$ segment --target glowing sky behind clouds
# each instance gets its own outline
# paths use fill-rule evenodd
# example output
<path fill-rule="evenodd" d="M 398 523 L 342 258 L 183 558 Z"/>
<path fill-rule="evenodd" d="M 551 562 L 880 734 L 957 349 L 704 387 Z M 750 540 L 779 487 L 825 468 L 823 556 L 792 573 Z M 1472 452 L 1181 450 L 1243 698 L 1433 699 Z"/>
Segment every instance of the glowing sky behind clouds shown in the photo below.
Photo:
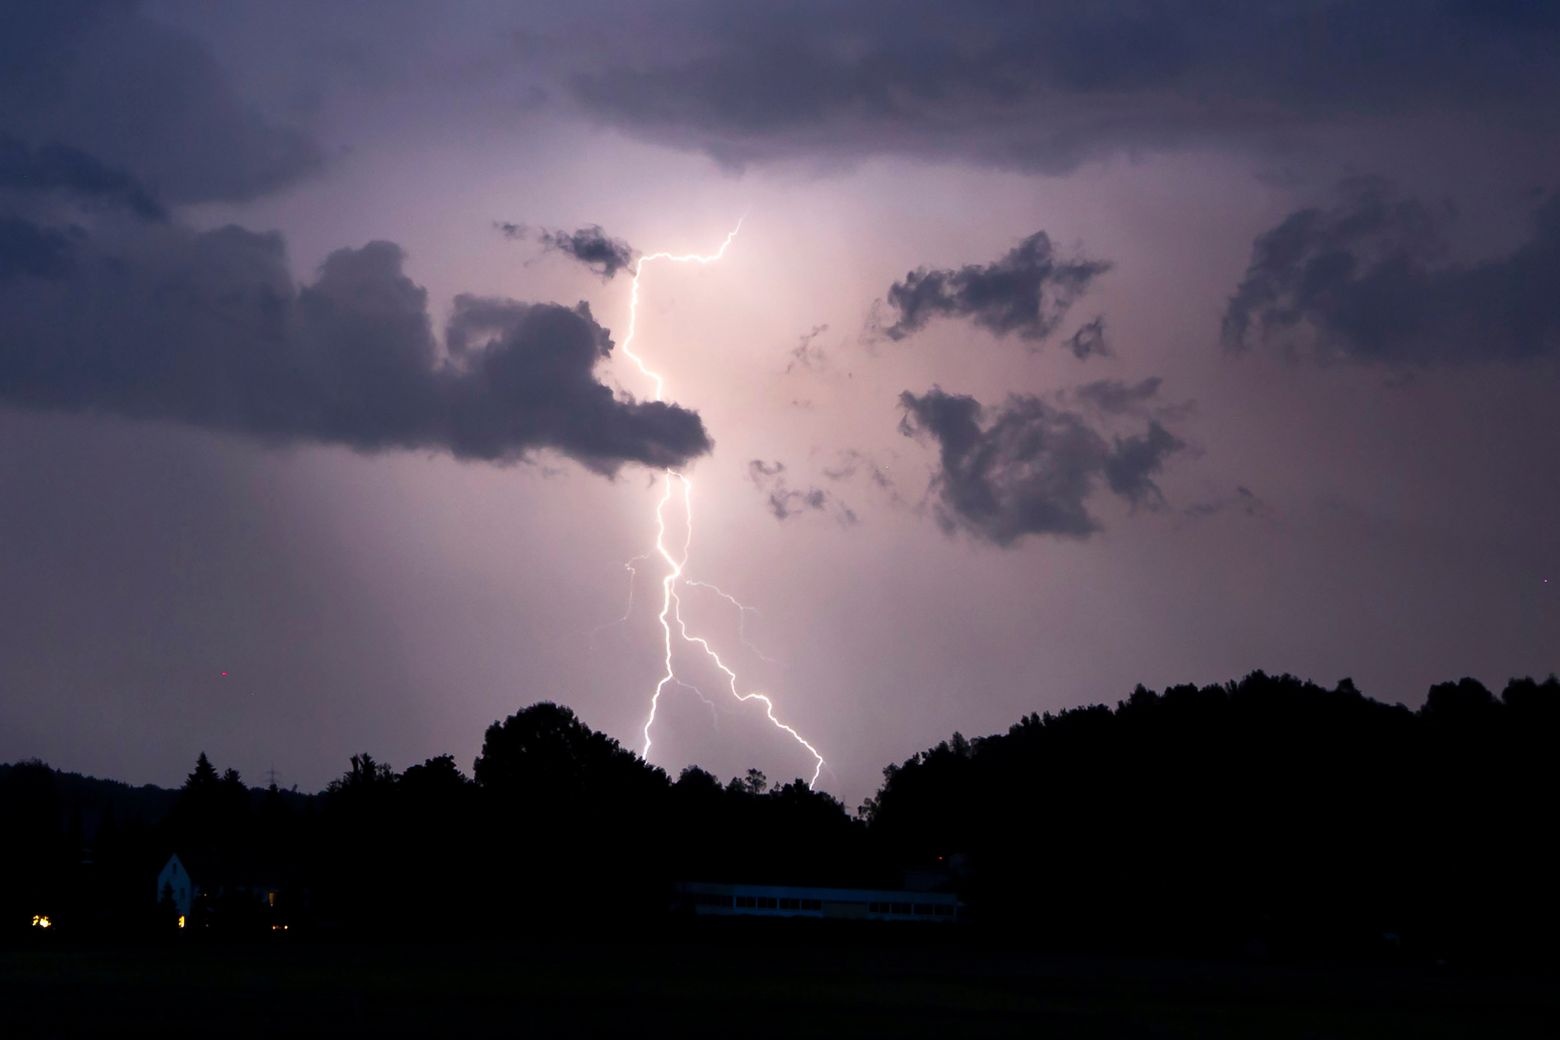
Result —
<path fill-rule="evenodd" d="M 452 459 L 436 440 L 360 455 L 360 439 L 254 433 L 233 415 L 130 408 L 118 389 L 47 400 L 17 330 L 43 328 L 124 257 L 162 280 L 146 330 L 210 330 L 180 312 L 184 241 L 231 224 L 282 236 L 282 270 L 305 297 L 332 253 L 393 241 L 439 345 L 461 295 L 588 307 L 620 344 L 629 288 L 494 222 L 571 232 L 594 224 L 640 251 L 709 249 L 747 212 L 741 235 L 719 266 L 647 272 L 637 347 L 667 376 L 667 400 L 697 414 L 715 447 L 694 461 L 699 530 L 687 571 L 753 603 L 747 634 L 774 662 L 742 650 L 730 606 L 688 593 L 687 609 L 830 760 L 821 785 L 854 804 L 875 789 L 881 767 L 949 735 L 1005 728 L 1021 714 L 1125 696 L 1132 688 L 1284 670 L 1417 705 L 1431 682 L 1471 674 L 1489 683 L 1560 669 L 1560 562 L 1558 321 L 1542 287 L 1560 270 L 1541 214 L 1559 178 L 1555 20 L 1530 5 L 1295 5 L 1305 33 L 1249 13 L 1218 23 L 1138 5 L 1053 5 L 1037 16 L 986 4 L 841 17 L 765 6 L 724 21 L 718 5 L 595 5 L 566 16 L 523 5 L 162 3 L 22 18 L 40 54 L 64 41 L 98 62 L 0 73 L 0 264 L 0 732 L 0 760 L 38 755 L 63 768 L 173 784 L 203 749 L 220 765 L 317 789 L 363 749 L 400 767 L 448 750 L 469 765 L 487 723 L 537 699 L 558 699 L 633 748 L 660 665 L 651 570 L 625 623 L 626 560 L 649 548 L 658 481 L 631 461 L 609 479 L 552 450 L 508 466 Z M 939 439 L 902 433 L 903 395 L 936 389 L 980 402 L 985 434 L 1016 398 L 1049 420 L 985 442 L 983 481 L 1004 491 L 1054 494 L 1060 466 L 1080 467 L 1094 529 L 1006 535 L 948 512 Z M 1059 257 L 1106 262 L 1045 338 L 1000 335 L 974 305 L 950 304 L 895 341 L 891 287 L 915 271 L 988 270 L 1041 230 Z M 804 777 L 812 763 L 755 717 L 672 694 L 657 725 L 656 762 Z M 1232 354 L 1220 331 L 1261 237 L 1305 225 L 1311 236 L 1258 271 L 1273 286 L 1322 285 L 1292 330 Z M 1153 421 L 1180 443 L 1150 475 L 1157 493 L 1111 493 L 1109 460 Z M 826 493 L 778 520 L 751 463 L 782 464 L 786 489 Z M 104 68 L 137 85 L 116 102 L 142 136 L 125 137 L 98 116 Z M 650 398 L 645 379 L 614 351 L 592 374 L 622 397 Z M 49 145 L 69 146 L 127 179 L 95 178 L 35 159 Z M 1110 355 L 1077 358 L 1064 340 L 1099 315 Z M 136 324 L 118 317 L 103 351 L 140 351 Z M 383 283 L 368 279 L 332 313 L 362 314 Z M 1130 407 L 1087 385 L 1157 388 Z M 1382 184 L 1388 218 L 1358 204 L 1360 183 Z M 158 200 L 165 222 L 136 213 L 129 184 Z M 1058 455 L 1055 422 L 1091 431 Z M 322 342 L 299 302 L 300 344 Z M 1007 48 L 1049 34 L 1068 47 Z"/>

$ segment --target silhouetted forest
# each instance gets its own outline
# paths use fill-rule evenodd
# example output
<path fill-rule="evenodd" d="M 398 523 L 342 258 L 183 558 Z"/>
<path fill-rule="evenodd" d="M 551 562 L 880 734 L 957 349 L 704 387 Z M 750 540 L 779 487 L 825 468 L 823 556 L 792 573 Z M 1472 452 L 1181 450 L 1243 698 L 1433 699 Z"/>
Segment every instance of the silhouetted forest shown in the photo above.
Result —
<path fill-rule="evenodd" d="M 0 827 L 10 851 L 0 859 L 0 922 L 15 936 L 46 912 L 60 934 L 176 934 L 172 892 L 155 890 L 159 871 L 175 852 L 202 888 L 181 935 L 495 936 L 564 925 L 630 929 L 667 920 L 677 880 L 891 888 L 913 883 L 958 891 L 971 929 L 1055 949 L 1223 954 L 1509 958 L 1549 956 L 1560 915 L 1560 855 L 1553 850 L 1560 681 L 1512 680 L 1498 697 L 1472 679 L 1434 686 L 1418 712 L 1370 700 L 1345 679 L 1335 689 L 1258 672 L 1226 685 L 1135 691 L 1121 703 L 1027 716 L 1001 735 L 951 739 L 885 770 L 882 788 L 855 812 L 799 780 L 773 786 L 756 770 L 725 782 L 693 766 L 674 779 L 553 703 L 538 703 L 490 726 L 469 778 L 447 754 L 399 771 L 362 753 L 318 795 L 251 787 L 201 756 L 178 792 L 78 777 L 33 761 L 0 767 Z"/>

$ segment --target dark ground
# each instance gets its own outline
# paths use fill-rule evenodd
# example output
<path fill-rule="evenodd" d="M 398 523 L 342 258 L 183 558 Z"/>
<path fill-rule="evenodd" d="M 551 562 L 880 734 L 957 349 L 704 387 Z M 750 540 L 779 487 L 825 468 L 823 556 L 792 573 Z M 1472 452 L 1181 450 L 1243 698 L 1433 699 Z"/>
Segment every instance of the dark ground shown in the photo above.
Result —
<path fill-rule="evenodd" d="M 1560 1035 L 1560 1004 L 1552 976 L 1389 964 L 1332 965 L 1060 957 L 978 943 L 967 936 L 725 928 L 656 937 L 525 939 L 511 943 L 383 945 L 333 943 L 96 945 L 50 942 L 0 949 L 0 1035 L 8 1037 L 156 1032 L 210 1036 L 368 1033 L 400 1035 L 622 1035 L 698 1037 L 865 1036 L 902 1037 L 1551 1037 Z"/>

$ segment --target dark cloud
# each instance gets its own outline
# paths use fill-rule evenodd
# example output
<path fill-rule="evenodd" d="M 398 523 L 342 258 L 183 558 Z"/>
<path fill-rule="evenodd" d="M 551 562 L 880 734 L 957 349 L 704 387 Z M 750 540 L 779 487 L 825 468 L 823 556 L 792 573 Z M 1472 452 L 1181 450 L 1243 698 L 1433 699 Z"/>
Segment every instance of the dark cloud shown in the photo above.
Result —
<path fill-rule="evenodd" d="M 190 37 L 141 13 L 137 4 L 115 0 L 64 0 L 48 3 L 8 5 L 0 40 L 0 134 L 39 148 L 32 157 L 51 176 L 75 180 L 74 190 L 117 194 L 120 202 L 149 212 L 153 196 L 174 202 L 250 199 L 288 185 L 321 165 L 319 149 L 301 132 L 277 125 L 237 97 L 221 67 Z"/>
<path fill-rule="evenodd" d="M 1401 367 L 1492 361 L 1517 361 L 1556 353 L 1560 342 L 1560 199 L 1551 199 L 1535 212 L 1530 238 L 1508 254 L 1474 263 L 1446 262 L 1438 231 L 1445 215 L 1414 200 L 1402 198 L 1384 181 L 1362 180 L 1343 185 L 1341 202 L 1329 209 L 1309 208 L 1294 213 L 1256 239 L 1250 264 L 1224 315 L 1222 333 L 1225 346 L 1240 352 L 1265 343 L 1324 359 L 1336 358 Z"/>
<path fill-rule="evenodd" d="M 442 450 L 463 458 L 508 461 L 550 448 L 606 473 L 626 462 L 675 467 L 711 448 L 698 415 L 667 403 L 620 401 L 594 374 L 611 349 L 611 339 L 587 308 L 458 296 L 441 351 L 431 328 L 425 291 L 405 276 L 400 247 L 384 241 L 331 253 L 314 282 L 296 287 L 288 275 L 281 237 L 230 227 L 199 234 L 177 226 L 144 225 L 145 234 L 98 249 L 83 234 L 69 270 L 52 279 L 0 284 L 0 321 L 9 332 L 0 354 L 0 402 L 40 408 L 103 412 L 170 421 L 280 441 L 300 440 L 339 444 L 365 451 L 395 448 Z"/>
<path fill-rule="evenodd" d="M 965 318 L 999 336 L 1014 334 L 1035 344 L 1051 335 L 1071 306 L 1089 287 L 1093 280 L 1110 269 L 1109 262 L 1058 258 L 1047 233 L 1039 230 L 1002 257 L 987 265 L 973 264 L 954 269 L 917 269 L 889 288 L 886 303 L 898 313 L 898 320 L 881 330 L 889 339 L 900 340 L 923 328 L 931 318 L 940 316 Z"/>
<path fill-rule="evenodd" d="M 811 512 L 829 515 L 842 526 L 851 526 L 859 521 L 853 510 L 836 496 L 814 485 L 801 489 L 792 487 L 786 475 L 786 466 L 778 461 L 767 463 L 756 458 L 748 463 L 749 478 L 765 496 L 767 508 L 775 518 L 782 521 Z"/>
<path fill-rule="evenodd" d="M 0 283 L 19 278 L 57 279 L 66 276 L 73 268 L 74 236 L 67 231 L 44 227 L 16 217 L 0 216 Z"/>
<path fill-rule="evenodd" d="M 907 436 L 929 436 L 939 445 L 939 464 L 932 482 L 938 521 L 947 532 L 961 531 L 999 546 L 1011 546 L 1026 536 L 1044 534 L 1082 538 L 1099 531 L 1100 525 L 1086 504 L 1100 482 L 1134 507 L 1156 508 L 1163 500 L 1153 478 L 1184 444 L 1153 420 L 1144 434 L 1109 440 L 1078 415 L 1058 409 L 1036 397 L 1014 395 L 999 409 L 986 409 L 973 397 L 949 394 L 936 387 L 924 394 L 902 393 L 899 400 L 905 412 L 900 429 Z"/>
<path fill-rule="evenodd" d="M 607 236 L 599 225 L 588 225 L 572 232 L 541 230 L 537 233 L 538 240 L 548 249 L 564 253 L 600 274 L 605 279 L 610 279 L 620 271 L 630 266 L 634 257 L 634 252 L 627 242 Z"/>
<path fill-rule="evenodd" d="M 529 232 L 528 226 L 524 224 L 504 221 L 495 221 L 494 226 L 504 237 L 513 240 L 520 240 L 525 238 Z"/>
<path fill-rule="evenodd" d="M 87 153 L 72 147 L 54 144 L 34 149 L 16 139 L 0 134 L 0 188 L 26 192 L 66 194 L 80 199 L 121 207 L 148 220 L 165 220 L 166 213 L 144 186 L 126 172 L 105 165 Z"/>
<path fill-rule="evenodd" d="M 1104 331 L 1104 318 L 1100 316 L 1085 324 L 1075 331 L 1066 341 L 1067 348 L 1081 361 L 1093 356 L 1110 356 L 1111 352 L 1106 341 Z"/>
<path fill-rule="evenodd" d="M 1381 0 L 1367 5 L 1311 0 L 1282 4 L 1159 4 L 1114 0 L 1066 0 L 1038 5 L 979 0 L 950 5 L 927 0 L 888 4 L 804 0 L 779 7 L 703 0 L 634 26 L 634 38 L 616 38 L 610 65 L 566 67 L 574 96 L 592 112 L 637 135 L 701 151 L 731 165 L 799 156 L 851 157 L 888 153 L 971 160 L 1059 173 L 1102 154 L 1193 145 L 1279 141 L 1321 124 L 1493 111 L 1553 131 L 1560 66 L 1553 60 L 1560 22 L 1550 5 L 1449 0 Z"/>
<path fill-rule="evenodd" d="M 1142 506 L 1153 508 L 1163 504 L 1163 495 L 1152 478 L 1162 470 L 1166 458 L 1186 447 L 1183 442 L 1155 420 L 1150 420 L 1146 431 L 1142 434 L 1113 438 L 1112 450 L 1105 460 L 1104 473 L 1110 489 L 1125 499 L 1135 508 Z"/>

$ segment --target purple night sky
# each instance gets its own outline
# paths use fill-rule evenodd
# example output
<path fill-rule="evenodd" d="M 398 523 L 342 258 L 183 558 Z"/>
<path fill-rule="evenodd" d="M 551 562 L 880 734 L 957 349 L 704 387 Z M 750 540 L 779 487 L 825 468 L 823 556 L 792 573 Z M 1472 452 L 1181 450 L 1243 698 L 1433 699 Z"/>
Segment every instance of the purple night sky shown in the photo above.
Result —
<path fill-rule="evenodd" d="M 882 768 L 950 735 L 1000 731 L 1025 713 L 1122 698 L 1134 688 L 1283 671 L 1417 706 L 1432 682 L 1470 675 L 1491 685 L 1560 667 L 1560 11 L 1540 3 L 1051 4 L 202 2 L 15 4 L 0 42 L 0 762 L 36 756 L 59 768 L 171 786 L 204 749 L 219 766 L 316 790 L 364 749 L 400 768 L 448 750 L 468 768 L 489 722 L 547 698 L 635 749 L 661 666 L 660 560 L 640 561 L 631 610 L 626 562 L 652 549 L 664 466 L 690 474 L 697 520 L 685 577 L 715 584 L 755 608 L 744 617 L 706 588 L 683 586 L 685 618 L 827 758 L 819 786 L 854 805 L 876 789 Z M 807 777 L 813 761 L 752 704 L 734 703 L 694 647 L 677 645 L 678 673 L 717 705 L 674 685 L 661 698 L 652 762 Z M 633 349 L 666 378 L 665 405 L 622 350 L 637 255 L 713 252 L 741 218 L 742 229 L 718 264 L 645 266 Z"/>

